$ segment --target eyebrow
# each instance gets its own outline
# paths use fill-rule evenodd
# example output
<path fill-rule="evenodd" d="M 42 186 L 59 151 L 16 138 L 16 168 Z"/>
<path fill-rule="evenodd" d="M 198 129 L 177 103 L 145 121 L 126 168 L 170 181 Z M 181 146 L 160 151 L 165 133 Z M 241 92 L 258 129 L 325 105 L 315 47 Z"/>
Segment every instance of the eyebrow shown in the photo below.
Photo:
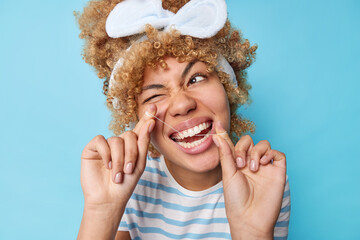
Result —
<path fill-rule="evenodd" d="M 165 88 L 165 86 L 161 84 L 152 84 L 150 85 L 144 86 L 142 89 L 143 91 L 151 89 L 160 89 Z"/>
<path fill-rule="evenodd" d="M 181 76 L 182 79 L 186 78 L 185 77 L 196 62 L 198 62 L 198 60 L 194 60 L 194 61 L 188 63 L 183 72 Z M 165 86 L 161 84 L 152 84 L 150 85 L 144 86 L 142 89 L 142 91 L 153 89 L 161 89 L 165 88 Z"/>
<path fill-rule="evenodd" d="M 181 76 L 181 77 L 183 80 L 188 73 L 192 67 L 197 61 L 198 63 L 198 60 L 192 60 L 194 61 L 190 62 L 189 63 L 185 68 Z"/>

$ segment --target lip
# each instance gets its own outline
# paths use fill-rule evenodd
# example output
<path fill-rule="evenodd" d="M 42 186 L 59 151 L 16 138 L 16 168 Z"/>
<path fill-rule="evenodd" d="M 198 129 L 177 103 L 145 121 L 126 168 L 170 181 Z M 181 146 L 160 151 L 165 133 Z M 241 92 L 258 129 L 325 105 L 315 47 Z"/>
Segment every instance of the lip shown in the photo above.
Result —
<path fill-rule="evenodd" d="M 173 125 L 174 129 L 170 129 L 170 130 L 168 134 L 169 139 L 170 137 L 170 136 L 178 131 L 179 132 L 192 128 L 202 123 L 209 121 L 213 122 L 213 120 L 211 118 L 207 117 L 196 117 L 198 118 L 193 118 L 180 123 L 174 126 Z"/>
<path fill-rule="evenodd" d="M 201 153 L 205 151 L 212 146 L 213 142 L 212 137 L 212 135 L 210 135 L 206 140 L 197 146 L 190 148 L 185 148 L 175 142 L 176 141 L 171 140 L 172 143 L 176 145 L 177 149 L 178 148 L 185 153 L 193 155 Z M 213 123 L 211 130 L 210 129 L 209 134 L 213 134 L 215 133 L 215 128 Z M 201 123 L 200 121 L 199 123 Z M 194 126 L 196 126 L 195 124 Z M 185 128 L 184 130 L 186 130 Z"/>

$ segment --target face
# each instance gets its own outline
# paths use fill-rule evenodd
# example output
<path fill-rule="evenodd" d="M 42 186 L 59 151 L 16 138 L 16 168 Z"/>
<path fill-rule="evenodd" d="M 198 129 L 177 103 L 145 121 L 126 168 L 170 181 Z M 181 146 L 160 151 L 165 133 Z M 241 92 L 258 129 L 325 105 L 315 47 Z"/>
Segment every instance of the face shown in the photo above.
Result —
<path fill-rule="evenodd" d="M 220 121 L 225 129 L 229 132 L 230 124 L 230 110 L 227 96 L 223 86 L 215 72 L 209 74 L 206 70 L 206 65 L 199 61 L 178 63 L 175 58 L 169 57 L 165 59 L 168 67 L 164 69 L 160 67 L 156 69 L 146 68 L 144 75 L 143 90 L 138 99 L 138 113 L 141 118 L 150 104 L 155 104 L 157 109 L 156 116 L 169 125 L 167 125 L 156 119 L 155 127 L 151 135 L 151 142 L 164 157 L 169 169 L 177 170 L 187 173 L 204 173 L 219 168 L 219 163 L 218 150 L 212 139 L 212 135 L 215 131 L 213 123 Z"/>

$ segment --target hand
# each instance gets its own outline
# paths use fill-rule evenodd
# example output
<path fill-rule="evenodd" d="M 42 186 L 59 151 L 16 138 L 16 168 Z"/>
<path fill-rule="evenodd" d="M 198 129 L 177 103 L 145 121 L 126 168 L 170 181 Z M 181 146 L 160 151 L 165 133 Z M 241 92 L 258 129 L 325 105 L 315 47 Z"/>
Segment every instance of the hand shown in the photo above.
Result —
<path fill-rule="evenodd" d="M 221 163 L 225 203 L 226 211 L 233 239 L 241 239 L 242 234 L 246 234 L 246 239 L 256 238 L 257 239 L 272 239 L 274 227 L 280 211 L 286 179 L 286 158 L 284 154 L 278 151 L 271 149 L 269 142 L 265 141 L 261 141 L 255 146 L 250 136 L 243 136 L 238 142 L 235 147 L 227 134 L 213 135 L 214 143 L 219 147 L 219 155 Z M 219 121 L 216 126 L 216 133 L 221 133 L 226 132 Z"/>
<path fill-rule="evenodd" d="M 146 157 L 150 140 L 150 134 L 156 124 L 153 118 L 144 114 L 133 130 L 124 133 L 118 137 L 112 137 L 106 140 L 103 136 L 99 135 L 94 138 L 87 144 L 82 153 L 81 160 L 81 185 L 83 190 L 85 202 L 85 207 L 89 206 L 97 208 L 104 206 L 108 206 L 114 209 L 125 206 L 145 168 L 146 162 Z M 151 105 L 147 111 L 153 115 L 157 114 L 155 105 Z"/>

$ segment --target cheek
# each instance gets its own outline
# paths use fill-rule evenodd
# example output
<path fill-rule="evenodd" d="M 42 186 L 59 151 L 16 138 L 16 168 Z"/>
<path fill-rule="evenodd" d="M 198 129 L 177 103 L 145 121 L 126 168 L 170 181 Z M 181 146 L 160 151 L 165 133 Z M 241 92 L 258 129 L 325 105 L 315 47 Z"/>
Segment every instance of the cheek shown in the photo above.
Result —
<path fill-rule="evenodd" d="M 229 108 L 229 104 L 227 98 L 227 96 L 221 93 L 217 94 L 210 94 L 204 97 L 205 101 L 204 101 L 207 106 L 217 112 L 221 111 L 224 112 L 228 112 Z"/>
<path fill-rule="evenodd" d="M 202 97 L 202 101 L 207 108 L 215 114 L 218 119 L 218 120 L 222 121 L 223 125 L 225 129 L 229 130 L 230 122 L 230 108 L 229 103 L 226 92 L 225 91 L 221 84 L 220 86 L 210 89 L 208 89 L 208 91 L 200 93 Z M 209 92 L 213 94 L 203 94 Z"/>

